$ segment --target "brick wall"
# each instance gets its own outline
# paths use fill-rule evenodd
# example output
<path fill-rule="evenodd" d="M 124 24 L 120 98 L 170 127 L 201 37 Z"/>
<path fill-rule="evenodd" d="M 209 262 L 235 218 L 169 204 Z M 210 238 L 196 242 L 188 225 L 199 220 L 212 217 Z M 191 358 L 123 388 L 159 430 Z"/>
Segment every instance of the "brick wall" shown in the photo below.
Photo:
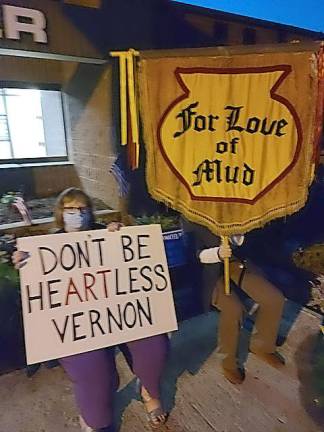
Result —
<path fill-rule="evenodd" d="M 57 194 L 66 188 L 72 186 L 81 187 L 94 198 L 99 198 L 112 208 L 116 208 L 118 203 L 117 190 L 114 178 L 109 173 L 109 169 L 115 158 L 115 129 L 113 124 L 112 101 L 112 71 L 110 66 L 101 66 L 44 60 L 26 59 L 0 56 L 0 82 L 14 82 L 18 85 L 27 83 L 47 85 L 61 85 L 63 94 L 69 156 L 71 164 L 67 165 L 53 165 L 30 167 L 0 168 L 0 194 L 9 191 L 19 190 L 23 186 L 28 196 L 42 197 Z"/>
<path fill-rule="evenodd" d="M 114 179 L 108 171 L 115 158 L 115 128 L 113 123 L 112 102 L 112 70 L 110 66 L 79 65 L 73 75 L 66 84 L 64 90 L 66 97 L 66 105 L 69 117 L 67 120 L 70 133 L 71 151 L 72 160 L 82 186 L 91 196 L 99 198 L 115 209 L 118 199 L 116 185 Z"/>

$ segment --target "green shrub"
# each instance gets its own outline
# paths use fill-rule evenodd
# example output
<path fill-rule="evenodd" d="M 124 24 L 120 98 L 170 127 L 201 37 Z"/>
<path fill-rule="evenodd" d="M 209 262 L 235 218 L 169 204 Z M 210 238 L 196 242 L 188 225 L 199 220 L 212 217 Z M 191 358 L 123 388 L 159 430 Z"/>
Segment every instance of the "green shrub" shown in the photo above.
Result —
<path fill-rule="evenodd" d="M 7 284 L 4 282 L 8 282 L 13 285 L 18 287 L 19 285 L 19 275 L 18 271 L 14 269 L 14 268 L 11 264 L 7 263 L 0 263 L 0 297 L 1 295 L 1 288 Z"/>
<path fill-rule="evenodd" d="M 169 231 L 179 229 L 179 218 L 176 216 L 168 216 L 159 214 L 155 214 L 149 216 L 145 215 L 138 217 L 135 218 L 137 224 L 141 225 L 156 224 L 160 224 L 162 228 L 162 231 Z"/>

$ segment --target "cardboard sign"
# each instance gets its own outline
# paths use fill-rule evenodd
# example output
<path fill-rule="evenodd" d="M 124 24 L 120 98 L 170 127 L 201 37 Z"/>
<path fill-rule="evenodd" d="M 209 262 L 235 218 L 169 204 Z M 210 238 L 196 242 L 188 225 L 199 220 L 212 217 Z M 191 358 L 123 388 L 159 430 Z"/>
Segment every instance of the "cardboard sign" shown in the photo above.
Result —
<path fill-rule="evenodd" d="M 31 364 L 93 350 L 176 330 L 177 324 L 170 281 L 160 225 L 151 225 L 138 227 L 128 227 L 113 233 L 103 230 L 29 237 L 18 239 L 18 250 L 29 252 L 30 257 L 20 272 L 27 363 Z"/>

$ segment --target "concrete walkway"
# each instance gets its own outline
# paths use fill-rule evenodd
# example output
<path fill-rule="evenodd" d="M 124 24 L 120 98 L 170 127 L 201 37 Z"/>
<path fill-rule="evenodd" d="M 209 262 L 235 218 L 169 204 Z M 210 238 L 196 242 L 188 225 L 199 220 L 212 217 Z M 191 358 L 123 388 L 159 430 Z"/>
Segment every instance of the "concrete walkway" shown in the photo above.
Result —
<path fill-rule="evenodd" d="M 281 349 L 287 360 L 287 366 L 279 371 L 267 366 L 252 355 L 248 357 L 246 364 L 247 378 L 241 386 L 234 386 L 227 382 L 219 372 L 218 367 L 219 360 L 215 348 L 215 338 L 218 314 L 215 312 L 192 319 L 181 324 L 180 331 L 172 336 L 172 350 L 163 390 L 166 405 L 171 411 L 170 419 L 164 430 L 171 432 L 319 432 L 324 431 L 324 413 L 316 405 L 317 396 L 312 387 L 311 376 L 311 353 L 319 334 L 320 317 L 305 311 L 300 312 L 292 304 L 288 304 L 286 310 L 281 331 L 284 335 L 289 330 L 288 339 Z M 71 386 L 64 373 L 59 367 L 52 370 L 43 369 L 30 379 L 19 371 L 0 377 L 0 432 L 76 432 L 80 430 L 78 423 L 78 414 L 74 404 Z M 118 363 L 121 380 L 121 386 L 117 398 L 116 416 L 123 419 L 120 432 L 132 432 L 149 431 L 141 405 L 136 399 L 134 379 L 120 355 Z M 248 333 L 244 332 L 242 340 L 242 353 L 246 352 Z"/>

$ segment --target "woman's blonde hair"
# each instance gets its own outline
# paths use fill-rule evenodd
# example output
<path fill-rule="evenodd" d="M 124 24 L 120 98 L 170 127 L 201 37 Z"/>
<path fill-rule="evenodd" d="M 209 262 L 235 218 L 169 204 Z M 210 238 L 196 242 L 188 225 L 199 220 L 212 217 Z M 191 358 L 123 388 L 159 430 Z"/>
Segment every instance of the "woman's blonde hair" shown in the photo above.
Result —
<path fill-rule="evenodd" d="M 94 222 L 93 205 L 91 200 L 89 196 L 84 192 L 80 189 L 72 187 L 65 190 L 58 196 L 54 210 L 54 215 L 57 228 L 64 229 L 63 212 L 64 206 L 70 202 L 77 200 L 86 205 L 90 209 L 92 217 L 92 223 Z"/>

